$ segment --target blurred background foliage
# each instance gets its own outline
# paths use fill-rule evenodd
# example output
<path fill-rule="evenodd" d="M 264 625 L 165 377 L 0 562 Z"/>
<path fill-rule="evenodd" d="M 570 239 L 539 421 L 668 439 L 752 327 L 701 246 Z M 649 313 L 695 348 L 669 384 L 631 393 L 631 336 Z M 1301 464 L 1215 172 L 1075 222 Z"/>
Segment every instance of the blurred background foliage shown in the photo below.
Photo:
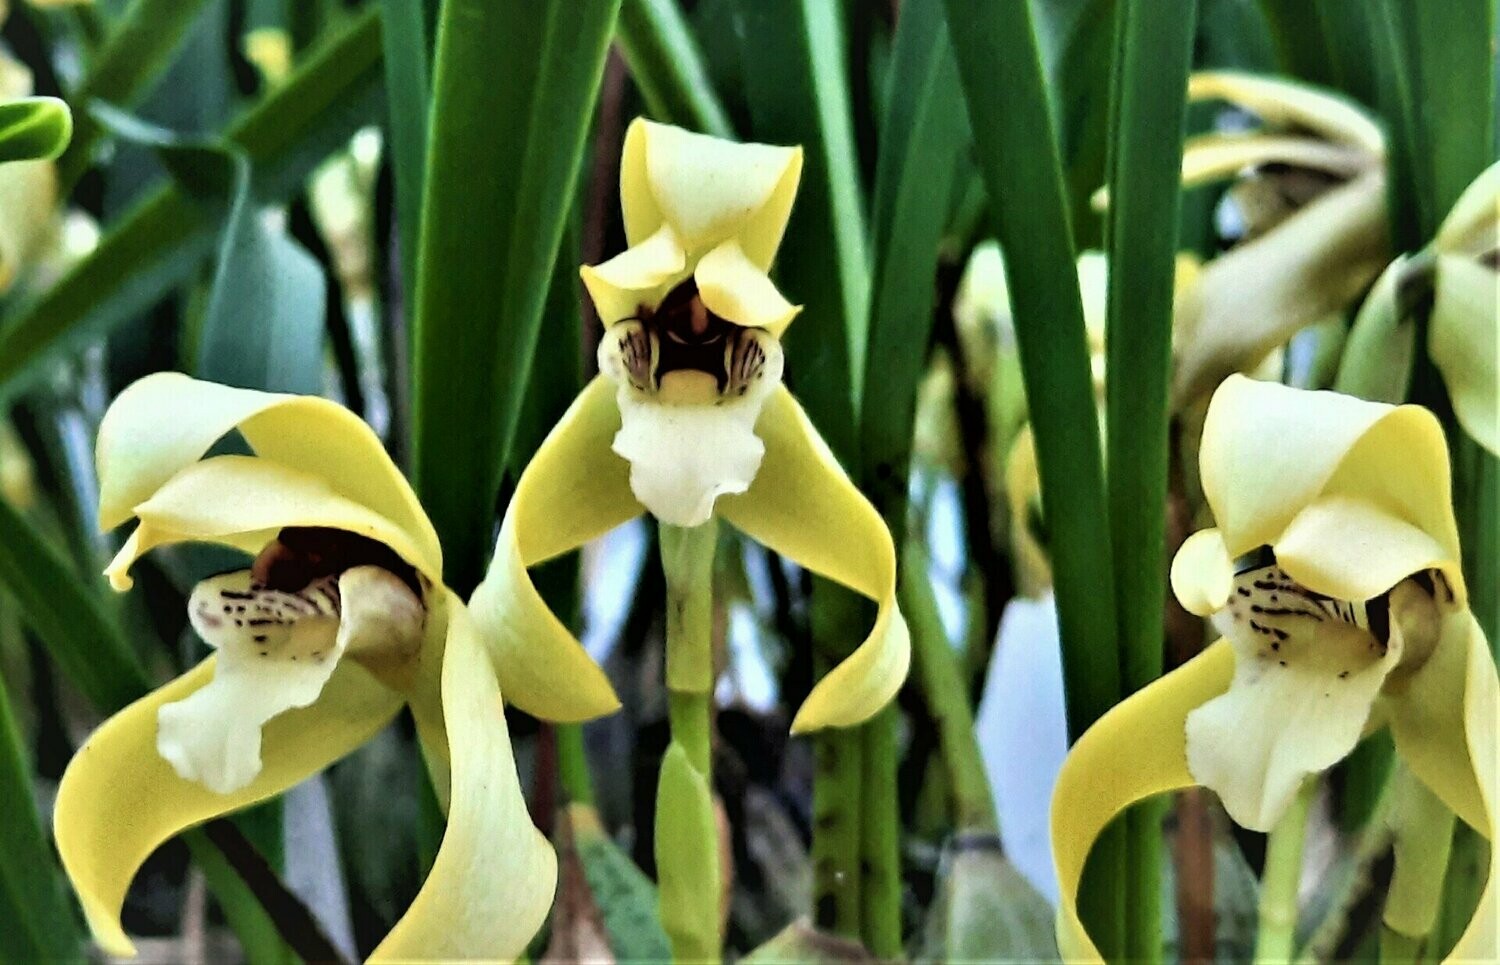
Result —
<path fill-rule="evenodd" d="M 473 589 L 516 474 L 593 369 L 598 328 L 575 271 L 623 248 L 616 184 L 622 131 L 639 114 L 727 137 L 806 145 L 806 172 L 775 277 L 804 313 L 787 334 L 788 380 L 836 454 L 886 518 L 903 552 L 902 596 L 918 658 L 898 707 L 857 730 L 789 741 L 789 715 L 867 617 L 853 598 L 725 532 L 715 575 L 719 684 L 715 775 L 734 867 L 726 946 L 770 959 L 862 955 L 828 934 L 923 960 L 1053 956 L 1044 808 L 1016 755 L 1057 747 L 1122 696 L 1197 652 L 1202 630 L 1164 601 L 1164 554 L 1192 530 L 1192 486 L 1166 408 L 1172 287 L 1179 251 L 1210 260 L 1245 230 L 1223 183 L 1179 192 L 1174 134 L 1185 110 L 1174 97 L 1189 67 L 1282 74 L 1341 91 L 1380 118 L 1389 135 L 1395 251 L 1419 248 L 1462 186 L 1493 157 L 1493 4 L 1242 0 L 1129 5 L 1112 0 L 583 0 L 541 4 L 422 0 L 7 0 L 0 0 L 0 95 L 55 94 L 74 108 L 72 145 L 42 174 L 0 173 L 0 577 L 0 959 L 83 958 L 83 929 L 44 835 L 55 784 L 76 747 L 102 717 L 203 656 L 183 604 L 195 580 L 228 566 L 223 554 L 189 546 L 153 554 L 136 566 L 137 593 L 111 595 L 98 575 L 122 536 L 97 533 L 92 441 L 107 402 L 132 379 L 167 368 L 246 387 L 327 395 L 364 416 L 412 478 L 444 539 L 454 588 Z M 129 892 L 124 924 L 159 959 L 269 961 L 368 953 L 414 895 L 442 829 L 406 720 L 318 779 L 161 849 Z M 609 670 L 625 709 L 578 732 L 509 715 L 535 819 L 564 849 L 563 891 L 537 953 L 557 960 L 662 957 L 651 843 L 657 766 L 666 744 L 661 577 L 647 523 L 636 523 L 537 577 Z M 1133 842 L 1167 837 L 1157 876 L 1115 888 L 1163 925 L 1145 932 L 1143 957 L 1249 959 L 1264 838 L 1235 830 L 1201 791 L 1144 812 Z M 1318 808 L 1304 929 L 1314 949 L 1356 954 L 1376 930 L 1369 897 L 1389 870 L 1389 842 L 1356 834 L 1376 820 L 1389 752 L 1375 740 L 1332 778 Z M 1482 620 L 1495 632 L 1495 459 L 1458 437 L 1459 497 Z M 1110 345 L 1108 414 L 1140 430 L 1101 446 L 1085 316 L 1072 257 L 1089 248 L 1109 251 L 1108 314 L 1133 335 Z M 1331 384 L 1350 310 L 1291 337 L 1279 376 L 1308 387 Z M 1449 887 L 1475 895 L 1484 844 L 1461 828 Z M 1010 453 L 1020 432 L 1034 432 L 1050 520 Z M 1244 113 L 1201 103 L 1185 109 L 1189 134 L 1246 125 Z M 1418 360 L 1412 395 L 1451 419 L 1441 384 Z M 1108 181 L 1128 210 L 1112 233 L 1090 196 Z M 1013 265 L 1009 296 L 992 292 L 996 235 Z M 1155 62 L 1138 84 L 1111 79 L 1124 55 Z M 994 709 L 1029 688 L 1043 695 L 1030 717 Z M 1028 420 L 1020 367 L 1048 392 Z M 886 811 L 899 816 L 886 841 L 861 840 Z M 1489 134 L 1451 135 L 1490 104 Z M 589 771 L 558 769 L 581 740 Z M 805 916 L 829 934 L 782 932 Z M 439 37 L 439 23 L 463 15 L 470 27 Z M 1003 671 L 995 640 L 1018 641 Z"/>

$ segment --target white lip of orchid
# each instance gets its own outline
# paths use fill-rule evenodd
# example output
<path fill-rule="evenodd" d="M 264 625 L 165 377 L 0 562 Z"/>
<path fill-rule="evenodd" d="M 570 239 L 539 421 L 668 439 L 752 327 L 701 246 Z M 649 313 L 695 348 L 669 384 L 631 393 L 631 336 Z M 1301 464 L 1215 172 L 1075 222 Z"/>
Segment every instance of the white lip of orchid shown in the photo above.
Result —
<path fill-rule="evenodd" d="M 744 492 L 756 476 L 765 447 L 753 431 L 762 406 L 781 379 L 785 360 L 778 339 L 763 330 L 737 325 L 708 312 L 690 281 L 673 290 L 655 311 L 643 308 L 638 317 L 610 324 L 598 349 L 600 370 L 617 382 L 622 427 L 613 442 L 613 450 L 631 463 L 631 489 L 638 500 L 661 521 L 678 526 L 696 526 L 708 521 L 718 496 Z"/>
<path fill-rule="evenodd" d="M 254 569 L 225 573 L 198 583 L 189 602 L 189 619 L 197 633 L 218 652 L 213 680 L 183 700 L 163 706 L 158 715 L 157 751 L 183 779 L 198 782 L 216 793 L 229 794 L 249 784 L 260 771 L 261 728 L 278 714 L 315 703 L 342 658 L 349 655 L 377 673 L 408 663 L 421 644 L 426 608 L 405 577 L 366 563 L 314 578 L 297 589 L 273 589 L 261 582 L 265 561 L 284 549 L 278 541 L 261 554 Z"/>

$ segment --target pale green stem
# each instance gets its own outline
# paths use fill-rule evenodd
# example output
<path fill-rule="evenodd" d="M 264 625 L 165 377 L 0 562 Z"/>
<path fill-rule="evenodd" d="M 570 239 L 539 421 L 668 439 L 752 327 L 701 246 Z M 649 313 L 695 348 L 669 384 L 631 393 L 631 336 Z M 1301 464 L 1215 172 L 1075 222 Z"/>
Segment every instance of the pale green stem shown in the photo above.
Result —
<path fill-rule="evenodd" d="M 660 525 L 659 540 L 666 587 L 666 673 L 672 746 L 683 753 L 692 770 L 693 793 L 678 793 L 674 801 L 659 793 L 656 818 L 658 871 L 661 881 L 662 915 L 677 961 L 717 960 L 721 946 L 719 912 L 722 883 L 719 865 L 719 841 L 711 810 L 712 768 L 712 696 L 714 680 L 712 642 L 712 567 L 717 538 L 717 521 L 691 528 Z M 663 790 L 683 787 L 663 769 Z"/>
<path fill-rule="evenodd" d="M 1296 796 L 1285 814 L 1272 830 L 1269 836 L 1259 907 L 1259 925 L 1254 960 L 1258 963 L 1284 963 L 1292 960 L 1295 944 L 1295 932 L 1298 916 L 1298 899 L 1306 826 L 1316 783 L 1309 780 Z"/>

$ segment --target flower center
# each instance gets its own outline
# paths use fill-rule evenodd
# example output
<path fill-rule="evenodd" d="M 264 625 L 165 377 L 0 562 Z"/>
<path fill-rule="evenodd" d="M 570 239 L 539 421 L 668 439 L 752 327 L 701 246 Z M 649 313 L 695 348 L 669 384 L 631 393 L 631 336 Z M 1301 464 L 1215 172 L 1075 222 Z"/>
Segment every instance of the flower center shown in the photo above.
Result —
<path fill-rule="evenodd" d="M 755 383 L 766 378 L 770 346 L 762 343 L 776 341 L 766 332 L 734 324 L 708 310 L 691 277 L 672 289 L 655 310 L 640 305 L 638 316 L 612 325 L 600 357 L 609 373 L 642 391 L 659 395 L 666 402 L 693 404 L 743 396 Z"/>
<path fill-rule="evenodd" d="M 420 599 L 423 594 L 417 572 L 388 546 L 373 539 L 345 531 L 326 527 L 286 527 L 257 556 L 251 567 L 253 581 L 271 591 L 297 592 L 329 577 L 335 578 L 344 572 L 358 566 L 377 566 L 398 578 Z"/>

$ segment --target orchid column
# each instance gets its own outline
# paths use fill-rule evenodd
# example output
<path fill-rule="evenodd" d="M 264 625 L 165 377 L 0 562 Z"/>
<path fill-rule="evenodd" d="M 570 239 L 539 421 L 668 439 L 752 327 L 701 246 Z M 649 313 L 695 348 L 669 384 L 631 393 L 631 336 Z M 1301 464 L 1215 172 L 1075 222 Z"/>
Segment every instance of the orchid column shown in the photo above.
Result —
<path fill-rule="evenodd" d="M 849 480 L 782 381 L 783 354 L 779 336 L 797 312 L 766 275 L 786 226 L 800 175 L 801 149 L 730 142 L 637 120 L 625 137 L 621 174 L 622 207 L 629 249 L 603 264 L 583 269 L 583 278 L 606 329 L 599 348 L 600 375 L 585 388 L 524 470 L 508 509 L 490 569 L 472 600 L 509 699 L 528 713 L 558 721 L 581 721 L 614 711 L 620 704 L 602 671 L 543 602 L 525 569 L 583 544 L 645 511 L 659 519 L 668 591 L 667 672 L 673 741 L 663 763 L 657 810 L 657 848 L 663 921 L 678 959 L 705 960 L 719 956 L 721 894 L 711 780 L 713 659 L 709 639 L 712 561 L 719 518 L 780 554 L 879 603 L 875 624 L 860 646 L 816 685 L 791 725 L 794 733 L 862 723 L 886 704 L 904 681 L 910 660 L 910 637 L 895 602 L 895 547 L 878 513 Z"/>

